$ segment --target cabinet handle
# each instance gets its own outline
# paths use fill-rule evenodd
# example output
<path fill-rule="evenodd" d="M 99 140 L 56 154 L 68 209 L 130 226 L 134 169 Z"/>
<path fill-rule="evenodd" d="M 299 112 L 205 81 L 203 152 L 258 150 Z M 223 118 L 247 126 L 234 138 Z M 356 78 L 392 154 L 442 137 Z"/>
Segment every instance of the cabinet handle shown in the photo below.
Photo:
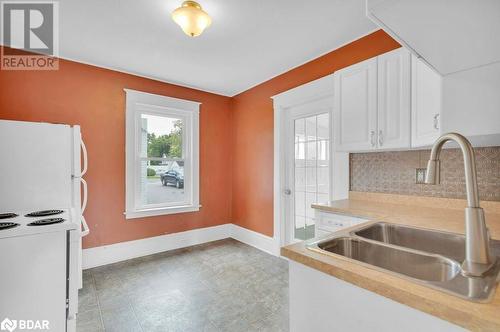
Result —
<path fill-rule="evenodd" d="M 375 147 L 376 144 L 375 139 L 375 131 L 371 130 L 373 131 L 370 131 L 370 138 L 371 146 L 374 147 Z"/>
<path fill-rule="evenodd" d="M 439 118 L 440 114 L 435 114 L 434 117 L 434 129 L 439 130 Z"/>
<path fill-rule="evenodd" d="M 383 144 L 383 131 L 381 130 L 379 130 L 378 140 L 379 142 L 379 146 L 382 146 Z"/>

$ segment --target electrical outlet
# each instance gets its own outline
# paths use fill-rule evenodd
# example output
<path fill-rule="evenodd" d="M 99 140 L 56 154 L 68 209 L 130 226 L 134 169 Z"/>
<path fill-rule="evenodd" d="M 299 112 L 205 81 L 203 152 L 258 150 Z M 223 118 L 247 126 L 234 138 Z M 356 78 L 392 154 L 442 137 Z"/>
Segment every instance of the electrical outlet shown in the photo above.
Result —
<path fill-rule="evenodd" d="M 426 168 L 417 168 L 416 171 L 415 183 L 418 184 L 425 184 Z"/>

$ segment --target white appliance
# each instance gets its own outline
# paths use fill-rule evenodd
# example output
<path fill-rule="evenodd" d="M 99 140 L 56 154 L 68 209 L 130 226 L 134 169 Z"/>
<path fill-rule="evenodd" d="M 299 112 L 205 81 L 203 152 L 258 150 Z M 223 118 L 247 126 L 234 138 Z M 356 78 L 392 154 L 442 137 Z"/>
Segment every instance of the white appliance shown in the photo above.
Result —
<path fill-rule="evenodd" d="M 89 233 L 83 214 L 87 200 L 87 186 L 82 177 L 87 170 L 87 153 L 82 140 L 79 126 L 0 120 L 0 265 L 2 269 L 0 276 L 0 322 L 7 318 L 21 325 L 24 321 L 41 322 L 48 321 L 50 331 L 75 331 L 78 302 L 78 289 L 82 287 L 81 238 Z"/>

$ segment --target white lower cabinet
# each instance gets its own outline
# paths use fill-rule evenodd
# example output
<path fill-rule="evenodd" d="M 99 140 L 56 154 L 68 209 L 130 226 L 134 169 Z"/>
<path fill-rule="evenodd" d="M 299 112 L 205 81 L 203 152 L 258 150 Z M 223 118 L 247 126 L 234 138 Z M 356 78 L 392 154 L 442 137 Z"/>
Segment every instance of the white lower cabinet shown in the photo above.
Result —
<path fill-rule="evenodd" d="M 327 235 L 331 233 L 335 232 L 344 228 L 350 227 L 368 221 L 368 219 L 365 219 L 346 215 L 327 212 L 319 210 L 315 210 L 315 233 L 316 237 L 321 236 Z"/>
<path fill-rule="evenodd" d="M 367 290 L 350 283 L 291 260 L 289 260 L 289 282 L 290 332 L 301 332 L 308 331 L 321 332 L 344 331 L 369 332 L 375 331 L 394 332 L 403 331 L 408 332 L 466 332 L 463 328 L 436 317 Z"/>

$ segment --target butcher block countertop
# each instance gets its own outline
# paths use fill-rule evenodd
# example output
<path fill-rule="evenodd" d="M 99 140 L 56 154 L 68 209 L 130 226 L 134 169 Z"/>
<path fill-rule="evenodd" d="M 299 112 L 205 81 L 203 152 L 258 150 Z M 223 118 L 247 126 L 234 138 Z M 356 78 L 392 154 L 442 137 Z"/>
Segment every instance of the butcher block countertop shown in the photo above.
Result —
<path fill-rule="evenodd" d="M 500 287 L 498 287 L 491 302 L 485 303 L 477 303 L 468 301 L 396 276 L 363 266 L 357 262 L 341 256 L 326 255 L 306 249 L 304 241 L 281 248 L 281 254 L 287 258 L 315 269 L 398 302 L 422 311 L 473 331 L 500 331 Z M 349 199 L 329 202 L 331 203 L 313 205 L 314 208 L 327 212 L 343 214 L 360 217 L 374 221 L 380 221 L 459 233 L 464 233 L 464 200 L 382 194 L 351 192 Z M 500 240 L 500 202 L 480 202 L 486 214 L 486 221 L 492 238 Z"/>

